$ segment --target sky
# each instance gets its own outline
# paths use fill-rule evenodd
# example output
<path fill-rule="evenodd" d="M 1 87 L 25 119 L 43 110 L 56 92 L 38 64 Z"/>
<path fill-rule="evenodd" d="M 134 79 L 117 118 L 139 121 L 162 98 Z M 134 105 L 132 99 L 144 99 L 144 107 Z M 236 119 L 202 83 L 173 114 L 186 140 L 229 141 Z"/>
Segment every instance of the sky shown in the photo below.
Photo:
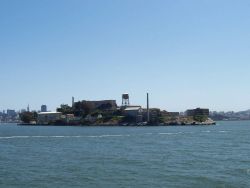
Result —
<path fill-rule="evenodd" d="M 29 104 L 31 109 L 39 111 L 41 104 L 46 104 L 49 110 L 54 110 L 61 104 L 71 104 L 71 97 L 75 96 L 75 100 L 92 100 L 115 99 L 120 106 L 122 93 L 130 93 L 130 104 L 146 106 L 146 93 L 150 92 L 150 106 L 170 111 L 184 111 L 191 108 L 200 107 L 218 111 L 237 111 L 250 109 L 250 1 L 245 0 L 147 0 L 23 0 L 0 0 L 0 110 L 7 109 L 14 109 L 18 110 L 24 108 Z"/>

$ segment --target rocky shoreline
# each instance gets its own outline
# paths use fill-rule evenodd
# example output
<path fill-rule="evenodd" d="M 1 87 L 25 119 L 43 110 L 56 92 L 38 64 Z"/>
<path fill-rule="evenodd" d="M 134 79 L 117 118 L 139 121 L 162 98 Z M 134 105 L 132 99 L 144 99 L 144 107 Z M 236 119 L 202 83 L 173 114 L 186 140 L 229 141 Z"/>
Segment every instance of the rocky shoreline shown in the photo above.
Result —
<path fill-rule="evenodd" d="M 149 123 L 145 122 L 135 123 L 121 123 L 113 122 L 99 123 L 80 125 L 82 124 L 57 124 L 59 125 L 53 124 L 50 125 L 46 124 L 37 124 L 21 123 L 16 125 L 29 126 L 203 126 L 216 125 L 216 122 L 210 119 L 209 119 L 204 122 L 199 122 L 195 121 L 191 122 L 183 122 L 177 121 L 169 122 L 154 124 Z"/>

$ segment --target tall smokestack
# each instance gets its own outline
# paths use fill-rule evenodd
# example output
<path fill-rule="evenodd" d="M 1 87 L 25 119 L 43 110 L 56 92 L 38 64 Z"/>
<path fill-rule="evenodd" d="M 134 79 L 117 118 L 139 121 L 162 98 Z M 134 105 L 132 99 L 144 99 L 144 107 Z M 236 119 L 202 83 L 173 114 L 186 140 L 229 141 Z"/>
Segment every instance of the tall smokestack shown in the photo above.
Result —
<path fill-rule="evenodd" d="M 72 109 L 74 106 L 74 97 L 72 97 Z"/>
<path fill-rule="evenodd" d="M 150 120 L 149 107 L 149 94 L 147 92 L 147 122 L 151 121 Z"/>

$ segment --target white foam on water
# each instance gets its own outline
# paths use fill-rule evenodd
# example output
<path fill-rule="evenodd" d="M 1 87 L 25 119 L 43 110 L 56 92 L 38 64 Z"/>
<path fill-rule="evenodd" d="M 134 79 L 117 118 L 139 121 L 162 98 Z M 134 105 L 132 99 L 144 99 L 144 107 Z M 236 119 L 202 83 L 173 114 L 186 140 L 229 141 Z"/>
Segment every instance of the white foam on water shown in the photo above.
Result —
<path fill-rule="evenodd" d="M 179 132 L 175 133 L 157 133 L 160 135 L 173 135 L 182 134 L 184 132 Z"/>
<path fill-rule="evenodd" d="M 250 169 L 248 169 L 246 171 L 248 176 L 249 174 L 250 176 Z"/>
<path fill-rule="evenodd" d="M 127 137 L 131 135 L 129 135 L 101 135 L 98 137 Z"/>
<path fill-rule="evenodd" d="M 112 137 L 127 137 L 131 135 L 97 135 L 83 136 L 79 135 L 73 136 L 68 136 L 64 135 L 66 136 L 60 135 L 55 135 L 53 136 L 12 136 L 0 137 L 0 139 L 20 139 L 35 138 L 85 138 L 83 137 L 88 138 L 97 138 Z"/>
<path fill-rule="evenodd" d="M 48 137 L 50 136 L 30 136 L 33 138 L 41 138 Z"/>
<path fill-rule="evenodd" d="M 86 136 L 84 137 L 93 138 L 97 138 L 101 136 Z"/>
<path fill-rule="evenodd" d="M 224 130 L 218 132 L 223 133 L 229 132 L 227 131 L 222 131 Z"/>
<path fill-rule="evenodd" d="M 212 131 L 207 130 L 205 131 L 201 131 L 205 133 L 210 133 Z"/>
<path fill-rule="evenodd" d="M 7 137 L 0 137 L 0 139 L 7 139 L 20 138 L 30 138 L 30 136 L 9 136 Z"/>

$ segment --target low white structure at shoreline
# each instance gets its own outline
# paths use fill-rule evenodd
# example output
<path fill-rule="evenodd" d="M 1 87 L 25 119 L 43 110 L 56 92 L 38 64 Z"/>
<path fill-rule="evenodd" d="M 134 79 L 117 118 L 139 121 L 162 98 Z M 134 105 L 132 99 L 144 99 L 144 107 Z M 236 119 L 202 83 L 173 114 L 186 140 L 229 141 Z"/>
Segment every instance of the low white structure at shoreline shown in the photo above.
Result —
<path fill-rule="evenodd" d="M 50 122 L 54 122 L 58 120 L 61 120 L 62 113 L 60 112 L 40 112 L 42 113 L 38 113 L 37 122 L 37 124 L 49 124 Z"/>

